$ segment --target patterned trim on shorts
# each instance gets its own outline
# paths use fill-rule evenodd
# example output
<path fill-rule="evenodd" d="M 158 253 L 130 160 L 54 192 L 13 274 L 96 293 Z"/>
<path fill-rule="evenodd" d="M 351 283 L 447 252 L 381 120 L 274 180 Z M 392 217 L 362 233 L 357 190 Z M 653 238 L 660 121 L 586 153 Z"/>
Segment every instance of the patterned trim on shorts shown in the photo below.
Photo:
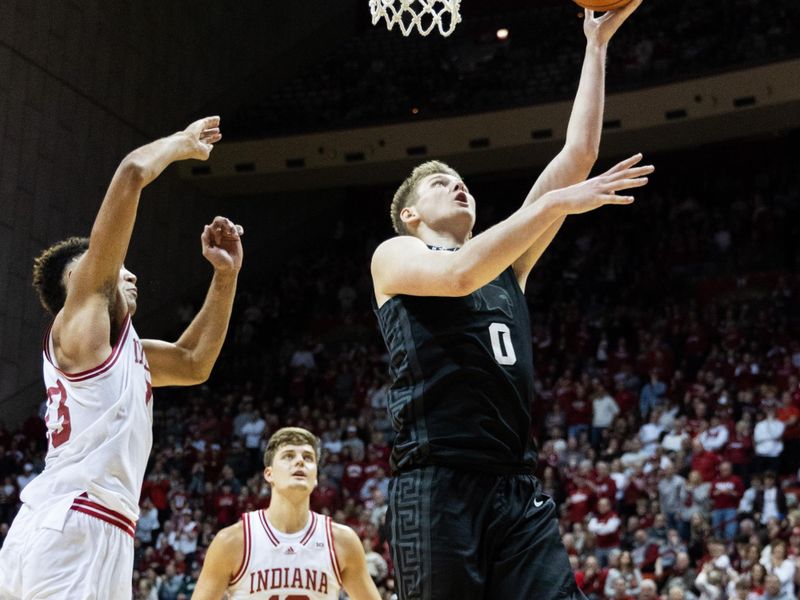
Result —
<path fill-rule="evenodd" d="M 396 584 L 399 590 L 399 596 L 405 600 L 430 600 L 432 591 L 427 579 L 432 575 L 431 570 L 430 507 L 430 490 L 434 469 L 428 467 L 398 474 L 391 482 L 390 494 L 391 526 L 391 546 L 396 572 Z"/>

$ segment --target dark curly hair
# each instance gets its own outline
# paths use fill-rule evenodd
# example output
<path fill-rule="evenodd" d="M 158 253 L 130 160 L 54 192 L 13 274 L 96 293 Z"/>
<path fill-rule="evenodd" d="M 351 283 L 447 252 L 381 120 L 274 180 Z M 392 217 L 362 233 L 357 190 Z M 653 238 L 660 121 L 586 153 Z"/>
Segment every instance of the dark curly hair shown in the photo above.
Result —
<path fill-rule="evenodd" d="M 89 247 L 89 239 L 85 237 L 70 237 L 51 246 L 45 250 L 34 260 L 33 275 L 33 286 L 43 307 L 54 316 L 60 311 L 66 301 L 66 289 L 62 281 L 65 268 L 73 260 L 87 251 Z"/>

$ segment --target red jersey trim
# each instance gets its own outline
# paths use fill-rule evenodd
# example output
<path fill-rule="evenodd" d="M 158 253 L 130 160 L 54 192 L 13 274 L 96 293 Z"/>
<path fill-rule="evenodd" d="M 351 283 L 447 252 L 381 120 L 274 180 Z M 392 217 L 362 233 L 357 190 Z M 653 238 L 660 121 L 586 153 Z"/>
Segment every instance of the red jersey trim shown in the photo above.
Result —
<path fill-rule="evenodd" d="M 315 512 L 310 513 L 311 518 L 311 522 L 308 531 L 300 542 L 301 545 L 306 545 L 311 538 L 316 528 L 317 518 Z"/>
<path fill-rule="evenodd" d="M 242 562 L 236 573 L 230 581 L 229 585 L 234 585 L 239 582 L 243 576 L 250 561 L 251 549 L 251 528 L 249 518 L 249 513 L 242 514 L 242 520 L 244 532 L 244 546 Z"/>
<path fill-rule="evenodd" d="M 330 517 L 325 517 L 326 521 L 326 535 L 328 543 L 329 553 L 330 558 L 333 570 L 340 588 L 342 586 L 342 582 L 338 559 L 336 553 L 333 536 L 332 525 L 332 521 Z"/>
<path fill-rule="evenodd" d="M 135 523 L 123 515 L 102 505 L 92 501 L 84 494 L 74 499 L 71 510 L 83 513 L 108 523 L 116 527 L 134 538 L 136 527 Z"/>
<path fill-rule="evenodd" d="M 121 353 L 121 349 L 124 345 L 130 331 L 131 319 L 129 313 L 123 322 L 122 329 L 120 334 L 108 358 L 99 365 L 91 369 L 76 373 L 68 373 L 61 370 L 54 364 L 49 351 L 49 343 L 52 324 L 47 330 L 44 341 L 44 355 L 48 362 L 65 378 L 71 382 L 78 382 L 87 380 L 100 375 L 106 372 L 113 367 Z"/>
<path fill-rule="evenodd" d="M 259 510 L 259 517 L 262 525 L 265 531 L 267 536 L 274 546 L 279 546 L 279 541 L 277 537 L 272 530 L 266 518 L 264 510 Z"/>

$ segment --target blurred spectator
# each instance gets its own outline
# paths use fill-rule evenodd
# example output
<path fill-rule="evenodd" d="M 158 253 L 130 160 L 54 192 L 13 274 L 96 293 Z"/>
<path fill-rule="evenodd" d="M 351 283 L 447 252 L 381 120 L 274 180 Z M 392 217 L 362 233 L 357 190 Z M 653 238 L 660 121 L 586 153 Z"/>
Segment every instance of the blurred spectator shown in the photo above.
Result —
<path fill-rule="evenodd" d="M 620 409 L 616 402 L 599 381 L 594 384 L 595 389 L 592 404 L 592 412 L 593 410 L 591 438 L 592 446 L 596 448 L 599 446 L 604 431 L 611 426 L 614 419 L 619 413 Z"/>
<path fill-rule="evenodd" d="M 741 499 L 744 493 L 744 486 L 740 478 L 733 474 L 731 462 L 724 461 L 720 464 L 718 476 L 712 481 L 710 493 L 712 501 L 712 526 L 714 534 L 732 543 L 737 531 L 737 510 Z"/>
<path fill-rule="evenodd" d="M 245 447 L 251 455 L 251 464 L 259 464 L 261 457 L 261 445 L 266 427 L 266 422 L 261 416 L 258 410 L 253 410 L 250 414 L 248 421 L 241 426 L 241 434 L 244 438 Z"/>
<path fill-rule="evenodd" d="M 157 531 L 160 527 L 157 509 L 154 507 L 150 498 L 145 498 L 142 503 L 140 509 L 140 515 L 136 525 L 136 538 L 142 542 L 148 544 L 153 543 L 153 532 Z"/>
<path fill-rule="evenodd" d="M 35 478 L 37 474 L 34 470 L 34 466 L 30 463 L 26 463 L 23 468 L 23 473 L 17 476 L 16 483 L 17 483 L 17 487 L 20 492 L 24 489 L 27 484 Z"/>
<path fill-rule="evenodd" d="M 658 489 L 660 509 L 666 518 L 669 527 L 674 528 L 679 528 L 681 519 L 680 515 L 681 511 L 682 500 L 685 496 L 686 480 L 675 472 L 673 464 L 669 463 L 663 471 L 660 479 L 658 483 Z"/>
<path fill-rule="evenodd" d="M 716 453 L 704 448 L 700 440 L 696 438 L 693 442 L 692 447 L 691 467 L 693 471 L 697 471 L 700 475 L 703 481 L 709 482 L 716 477 L 718 467 L 721 462 L 721 457 Z"/>
<path fill-rule="evenodd" d="M 795 576 L 797 569 L 795 559 L 787 556 L 786 551 L 786 545 L 782 540 L 771 544 L 771 552 L 762 558 L 761 563 L 765 568 L 767 573 L 767 587 L 769 590 L 769 577 L 774 576 L 778 578 L 781 592 L 789 598 L 795 597 Z"/>
<path fill-rule="evenodd" d="M 367 566 L 370 575 L 377 585 L 379 585 L 384 581 L 388 574 L 388 566 L 386 560 L 378 553 L 374 551 L 371 539 L 367 538 L 363 540 L 363 545 L 365 553 Z"/>
<path fill-rule="evenodd" d="M 651 413 L 655 408 L 660 399 L 666 394 L 667 388 L 666 384 L 660 380 L 659 374 L 657 370 L 653 369 L 650 373 L 649 381 L 643 386 L 640 395 L 639 409 L 643 418 L 648 419 Z"/>
<path fill-rule="evenodd" d="M 609 568 L 606 580 L 605 595 L 610 598 L 627 597 L 634 598 L 639 593 L 642 580 L 641 574 L 638 569 L 634 566 L 630 552 L 624 551 L 618 555 L 618 564 Z M 620 596 L 620 590 L 622 590 L 622 596 Z M 620 580 L 623 584 L 620 586 Z"/>
<path fill-rule="evenodd" d="M 776 486 L 776 474 L 771 471 L 767 471 L 764 475 L 764 480 L 762 488 L 756 492 L 753 504 L 753 511 L 755 516 L 761 524 L 767 524 L 770 520 L 775 519 L 781 520 L 786 513 L 787 507 L 785 495 L 781 489 Z"/>
<path fill-rule="evenodd" d="M 588 530 L 596 536 L 596 549 L 595 554 L 599 562 L 600 567 L 606 567 L 608 563 L 608 557 L 611 551 L 619 547 L 621 536 L 621 522 L 618 516 L 611 509 L 611 501 L 607 498 L 601 498 L 597 504 L 597 515 L 590 519 L 588 525 Z"/>

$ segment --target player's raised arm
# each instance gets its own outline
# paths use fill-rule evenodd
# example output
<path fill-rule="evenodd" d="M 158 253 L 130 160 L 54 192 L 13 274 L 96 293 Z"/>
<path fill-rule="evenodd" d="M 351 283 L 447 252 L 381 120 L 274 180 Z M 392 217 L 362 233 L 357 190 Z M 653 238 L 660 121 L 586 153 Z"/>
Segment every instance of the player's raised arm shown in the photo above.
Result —
<path fill-rule="evenodd" d="M 629 204 L 633 202 L 633 196 L 618 196 L 615 192 L 647 185 L 646 175 L 654 171 L 652 166 L 634 167 L 642 159 L 640 154 L 618 164 L 602 175 L 565 188 L 548 192 L 537 202 L 523 206 L 508 218 L 470 240 L 455 252 L 431 251 L 421 239 L 410 235 L 395 237 L 381 244 L 374 253 L 371 266 L 375 295 L 379 306 L 394 295 L 458 297 L 467 295 L 490 282 L 516 261 L 545 230 L 565 215 L 587 212 L 608 204 Z"/>
<path fill-rule="evenodd" d="M 62 367 L 77 370 L 92 367 L 107 357 L 110 346 L 111 313 L 119 302 L 118 282 L 134 224 L 141 190 L 156 178 L 172 162 L 192 158 L 204 160 L 208 157 L 214 143 L 220 139 L 219 117 L 209 117 L 193 123 L 185 130 L 138 148 L 125 157 L 116 170 L 94 222 L 89 240 L 89 248 L 68 273 L 70 282 L 64 307 L 53 326 L 53 334 Z"/>
<path fill-rule="evenodd" d="M 203 382 L 207 379 L 220 352 L 225 339 L 234 301 L 238 274 L 241 268 L 243 256 L 241 237 L 244 232 L 242 227 L 223 217 L 217 216 L 210 225 L 205 226 L 201 239 L 203 254 L 214 268 L 214 274 L 203 306 L 179 339 L 174 343 L 155 340 L 143 340 L 142 344 L 148 361 L 154 387 L 173 385 L 191 385 Z"/>
<path fill-rule="evenodd" d="M 601 18 L 595 18 L 593 11 L 585 9 L 584 30 L 587 40 L 585 55 L 578 89 L 568 125 L 565 146 L 548 165 L 539 177 L 525 199 L 525 204 L 532 203 L 549 191 L 574 184 L 586 179 L 595 163 L 598 155 L 603 121 L 605 93 L 605 66 L 608 43 L 622 23 L 637 9 L 643 0 L 634 0 L 622 9 L 606 12 Z M 523 289 L 528 275 L 534 265 L 552 241 L 563 223 L 563 217 L 555 221 L 514 264 L 515 273 Z"/>
<path fill-rule="evenodd" d="M 353 530 L 346 526 L 333 523 L 333 529 L 335 550 L 342 563 L 341 568 L 342 586 L 352 600 L 380 600 L 380 594 L 368 571 L 363 547 L 359 538 Z"/>
<path fill-rule="evenodd" d="M 206 553 L 201 572 L 192 596 L 192 600 L 221 600 L 231 580 L 242 565 L 244 550 L 244 529 L 241 521 L 219 531 L 210 544 Z"/>

